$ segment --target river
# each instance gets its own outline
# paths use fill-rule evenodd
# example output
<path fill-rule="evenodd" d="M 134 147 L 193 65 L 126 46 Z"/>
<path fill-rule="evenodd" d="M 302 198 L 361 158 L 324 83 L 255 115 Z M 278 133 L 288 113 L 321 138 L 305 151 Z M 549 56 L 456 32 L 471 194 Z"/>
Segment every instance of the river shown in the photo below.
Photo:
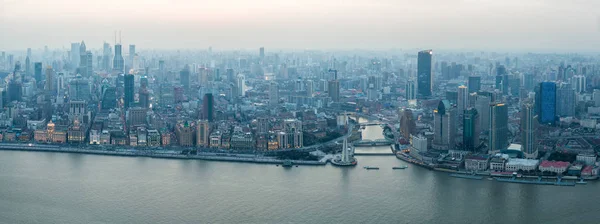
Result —
<path fill-rule="evenodd" d="M 600 212 L 597 206 L 600 197 L 597 193 L 599 182 L 569 187 L 511 184 L 485 180 L 472 180 L 453 178 L 444 173 L 435 172 L 405 163 L 392 156 L 358 156 L 359 167 L 343 168 L 331 166 L 302 166 L 290 168 L 261 164 L 106 156 L 60 153 L 0 151 L 0 223 L 373 223 L 598 223 Z M 392 166 L 409 165 L 407 170 L 391 170 Z M 361 166 L 379 166 L 381 170 L 365 170 Z"/>

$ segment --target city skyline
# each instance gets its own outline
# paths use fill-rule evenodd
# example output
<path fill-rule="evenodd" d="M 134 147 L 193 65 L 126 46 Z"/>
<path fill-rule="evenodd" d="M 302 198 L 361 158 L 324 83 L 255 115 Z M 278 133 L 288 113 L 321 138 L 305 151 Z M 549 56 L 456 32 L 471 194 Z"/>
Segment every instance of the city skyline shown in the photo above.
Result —
<path fill-rule="evenodd" d="M 234 0 L 204 3 L 200 4 L 190 1 L 173 2 L 160 0 L 146 1 L 116 1 L 88 2 L 82 3 L 70 0 L 49 3 L 41 1 L 32 0 L 28 1 L 3 1 L 0 19 L 0 27 L 4 32 L 0 46 L 3 50 L 17 50 L 29 47 L 36 49 L 43 48 L 45 44 L 51 48 L 68 48 L 68 44 L 75 40 L 85 40 L 90 48 L 100 48 L 104 41 L 114 44 L 114 31 L 122 31 L 123 44 L 134 43 L 147 49 L 205 49 L 211 46 L 216 49 L 252 49 L 263 46 L 269 49 L 396 49 L 458 49 L 516 51 L 597 52 L 600 47 L 596 40 L 600 38 L 600 17 L 593 11 L 600 3 L 587 0 L 569 2 L 553 1 L 476 1 L 472 0 L 415 2 L 403 1 L 356 1 L 351 3 L 338 1 L 272 1 L 266 0 L 250 3 Z M 447 13 L 447 8 L 452 8 L 455 12 Z M 44 39 L 44 45 L 39 45 L 39 39 Z"/>

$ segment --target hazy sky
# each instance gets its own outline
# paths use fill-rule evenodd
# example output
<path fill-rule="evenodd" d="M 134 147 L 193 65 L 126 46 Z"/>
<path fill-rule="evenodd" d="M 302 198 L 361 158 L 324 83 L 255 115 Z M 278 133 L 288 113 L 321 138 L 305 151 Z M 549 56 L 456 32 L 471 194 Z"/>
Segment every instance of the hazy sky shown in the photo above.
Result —
<path fill-rule="evenodd" d="M 122 30 L 122 44 L 134 43 L 140 48 L 193 48 L 236 49 L 240 48 L 253 49 L 264 45 L 267 49 L 371 49 L 410 48 L 508 50 L 519 50 L 600 51 L 600 0 L 358 0 L 347 1 L 337 0 L 99 0 L 0 0 L 0 50 L 14 50 L 28 48 L 40 48 L 47 44 L 50 48 L 69 47 L 69 43 L 85 40 L 88 48 L 100 48 L 103 41 L 114 43 L 114 30 Z"/>

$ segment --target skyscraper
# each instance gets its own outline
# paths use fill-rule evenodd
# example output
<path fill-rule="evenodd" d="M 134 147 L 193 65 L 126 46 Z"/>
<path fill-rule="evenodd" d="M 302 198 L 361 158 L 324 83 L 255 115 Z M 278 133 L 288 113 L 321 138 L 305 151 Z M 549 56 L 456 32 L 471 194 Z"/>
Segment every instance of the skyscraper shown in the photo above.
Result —
<path fill-rule="evenodd" d="M 488 149 L 489 147 L 490 152 L 498 152 L 507 148 L 508 146 L 508 108 L 506 104 L 500 103 L 490 104 L 490 131 Z"/>
<path fill-rule="evenodd" d="M 134 45 L 129 45 L 129 60 L 128 64 L 133 68 L 133 63 L 136 52 L 136 46 Z"/>
<path fill-rule="evenodd" d="M 566 117 L 575 116 L 576 98 L 576 90 L 573 89 L 571 83 L 559 83 L 556 92 L 556 116 L 561 117 Z"/>
<path fill-rule="evenodd" d="M 526 158 L 530 158 L 535 159 L 538 153 L 536 146 L 535 129 L 536 120 L 534 118 L 535 113 L 535 109 L 533 105 L 529 103 L 525 103 L 522 105 L 521 112 L 520 128 L 521 134 L 522 150 Z"/>
<path fill-rule="evenodd" d="M 80 43 L 71 43 L 70 58 L 71 56 L 71 64 L 72 68 L 76 68 L 79 66 L 80 54 Z"/>
<path fill-rule="evenodd" d="M 469 93 L 477 92 L 480 91 L 481 87 L 481 77 L 479 76 L 470 76 L 468 80 L 468 87 Z"/>
<path fill-rule="evenodd" d="M 572 77 L 572 83 L 573 87 L 578 94 L 586 91 L 586 77 L 582 75 L 576 75 Z"/>
<path fill-rule="evenodd" d="M 103 94 L 101 108 L 105 110 L 113 109 L 117 107 L 116 94 L 116 88 L 114 87 L 108 87 L 103 90 Z"/>
<path fill-rule="evenodd" d="M 335 102 L 339 102 L 340 98 L 340 84 L 338 80 L 331 80 L 329 81 L 328 82 L 328 95 L 334 103 Z"/>
<path fill-rule="evenodd" d="M 196 139 L 196 146 L 199 147 L 208 147 L 209 145 L 210 128 L 210 124 L 208 120 L 200 120 L 197 122 Z"/>
<path fill-rule="evenodd" d="M 416 99 L 417 94 L 416 85 L 415 81 L 412 79 L 408 79 L 406 85 L 405 90 L 406 94 L 405 96 L 407 100 L 412 100 Z"/>
<path fill-rule="evenodd" d="M 400 129 L 402 137 L 406 140 L 410 140 L 410 136 L 416 134 L 416 123 L 414 119 L 412 111 L 409 109 L 403 109 L 405 110 L 401 110 L 399 114 L 400 118 Z"/>
<path fill-rule="evenodd" d="M 180 83 L 183 87 L 186 92 L 190 91 L 189 90 L 190 84 L 190 67 L 189 65 L 185 65 L 185 66 L 180 72 Z"/>
<path fill-rule="evenodd" d="M 418 56 L 417 81 L 417 94 L 419 99 L 426 98 L 432 96 L 433 81 L 432 72 L 432 50 L 419 51 Z"/>
<path fill-rule="evenodd" d="M 110 45 L 110 44 L 105 42 L 103 45 L 103 53 L 101 65 L 102 66 L 100 67 L 106 71 L 110 71 L 110 58 L 112 51 Z"/>
<path fill-rule="evenodd" d="M 46 75 L 45 88 L 43 88 L 49 92 L 52 92 L 54 89 L 54 72 L 52 67 L 47 65 L 45 77 Z M 39 63 L 40 69 L 39 73 L 41 77 L 41 63 Z M 36 71 L 37 69 L 38 63 L 36 63 Z"/>
<path fill-rule="evenodd" d="M 481 131 L 486 133 L 489 132 L 490 128 L 490 105 L 492 101 L 490 97 L 482 95 L 478 95 L 475 104 L 475 109 L 476 109 L 478 113 L 480 118 L 479 121 L 479 126 Z"/>
<path fill-rule="evenodd" d="M 260 58 L 263 59 L 264 59 L 265 53 L 264 47 L 261 47 L 259 51 Z"/>
<path fill-rule="evenodd" d="M 124 108 L 128 108 L 133 106 L 134 100 L 134 94 L 135 92 L 134 87 L 135 89 L 134 82 L 134 75 L 132 74 L 128 74 L 124 76 Z"/>
<path fill-rule="evenodd" d="M 31 63 L 30 58 L 31 57 L 27 56 L 25 62 L 25 74 L 26 76 L 30 76 L 31 74 Z"/>
<path fill-rule="evenodd" d="M 554 124 L 556 115 L 556 83 L 552 82 L 541 82 L 537 88 L 536 93 L 536 114 L 538 115 L 538 119 L 540 124 Z"/>
<path fill-rule="evenodd" d="M 34 77 L 39 87 L 42 80 L 42 64 L 41 62 L 37 62 L 35 63 L 34 64 Z"/>
<path fill-rule="evenodd" d="M 462 115 L 467 108 L 469 103 L 468 102 L 469 97 L 468 92 L 469 92 L 466 86 L 462 85 L 458 87 L 457 109 L 458 115 Z"/>
<path fill-rule="evenodd" d="M 448 149 L 453 149 L 455 144 L 455 132 L 456 128 L 455 121 L 456 116 L 455 111 L 448 100 L 441 100 L 438 105 L 438 108 L 434 112 L 434 133 L 433 146 L 435 149 L 439 149 L 443 150 Z"/>
<path fill-rule="evenodd" d="M 275 106 L 278 104 L 279 98 L 279 90 L 277 82 L 271 81 L 269 85 L 269 105 L 271 106 Z"/>
<path fill-rule="evenodd" d="M 212 93 L 206 93 L 203 98 L 203 104 L 202 111 L 203 119 L 209 121 L 207 122 L 212 122 L 214 119 L 215 114 L 214 113 L 214 99 Z"/>
<path fill-rule="evenodd" d="M 475 108 L 468 108 L 465 112 L 463 118 L 463 144 L 465 149 L 469 151 L 475 151 L 475 150 L 479 144 L 479 135 L 480 131 L 479 126 L 479 114 Z"/>
<path fill-rule="evenodd" d="M 115 44 L 115 53 L 113 61 L 113 70 L 117 72 L 122 73 L 124 72 L 124 60 L 122 56 L 122 46 L 119 42 L 119 44 Z"/>

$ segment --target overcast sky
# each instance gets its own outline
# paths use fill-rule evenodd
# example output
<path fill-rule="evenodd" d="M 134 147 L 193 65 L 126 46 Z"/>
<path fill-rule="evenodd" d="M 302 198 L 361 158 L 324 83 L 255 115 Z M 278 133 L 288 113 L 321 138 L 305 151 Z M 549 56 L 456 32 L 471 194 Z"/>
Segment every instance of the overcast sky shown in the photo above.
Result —
<path fill-rule="evenodd" d="M 268 49 L 376 49 L 409 48 L 506 50 L 600 51 L 600 0 L 346 0 L 150 0 L 0 0 L 0 50 L 15 50 L 28 48 L 42 48 L 45 44 L 52 48 L 69 47 L 69 43 L 84 40 L 89 48 L 100 48 L 103 41 L 114 43 L 114 30 L 122 30 L 122 44 L 136 44 L 140 48 L 158 48 L 167 49 L 184 48 L 245 49 L 253 49 L 263 46 Z"/>

